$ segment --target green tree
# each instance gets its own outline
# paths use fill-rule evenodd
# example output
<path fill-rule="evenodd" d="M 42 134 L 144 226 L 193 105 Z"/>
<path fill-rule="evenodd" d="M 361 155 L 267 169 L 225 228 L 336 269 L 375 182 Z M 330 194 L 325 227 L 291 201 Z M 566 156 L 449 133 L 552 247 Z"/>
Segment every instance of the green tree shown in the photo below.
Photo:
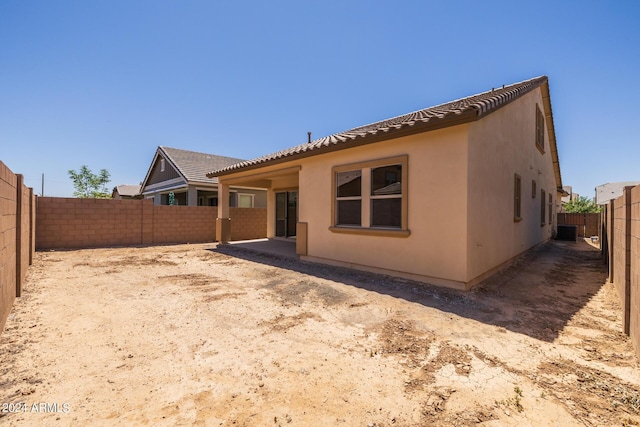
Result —
<path fill-rule="evenodd" d="M 594 201 L 584 196 L 579 196 L 578 198 L 563 204 L 563 208 L 564 212 L 571 213 L 598 213 L 602 210 L 600 206 L 596 205 Z"/>
<path fill-rule="evenodd" d="M 76 190 L 73 194 L 77 197 L 82 198 L 110 198 L 111 194 L 108 191 L 106 185 L 110 180 L 110 173 L 105 169 L 101 169 L 97 175 L 92 172 L 86 165 L 82 165 L 79 171 L 71 170 L 68 171 L 70 177 Z"/>

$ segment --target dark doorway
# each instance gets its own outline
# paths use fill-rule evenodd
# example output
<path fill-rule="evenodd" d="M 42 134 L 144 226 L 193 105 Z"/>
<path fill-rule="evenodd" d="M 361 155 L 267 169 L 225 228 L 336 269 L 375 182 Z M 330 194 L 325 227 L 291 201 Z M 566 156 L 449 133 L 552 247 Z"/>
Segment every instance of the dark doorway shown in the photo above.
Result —
<path fill-rule="evenodd" d="M 297 213 L 297 201 L 298 191 L 290 191 L 286 192 L 276 192 L 276 228 L 275 233 L 277 237 L 293 237 L 296 235 Z"/>

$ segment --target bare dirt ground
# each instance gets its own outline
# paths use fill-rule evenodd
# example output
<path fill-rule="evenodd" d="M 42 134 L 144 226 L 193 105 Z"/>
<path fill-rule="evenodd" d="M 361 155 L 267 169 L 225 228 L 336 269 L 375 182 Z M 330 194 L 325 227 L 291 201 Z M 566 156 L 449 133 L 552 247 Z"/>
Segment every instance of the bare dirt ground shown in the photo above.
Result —
<path fill-rule="evenodd" d="M 214 245 L 191 245 L 37 253 L 21 298 L 17 300 L 0 342 L 0 425 L 74 425 L 349 426 L 483 425 L 488 426 L 583 426 L 640 425 L 640 369 L 629 340 L 621 332 L 621 314 L 614 289 L 607 283 L 598 251 L 584 243 L 551 242 L 466 294 L 401 280 L 240 252 L 232 256 Z"/>

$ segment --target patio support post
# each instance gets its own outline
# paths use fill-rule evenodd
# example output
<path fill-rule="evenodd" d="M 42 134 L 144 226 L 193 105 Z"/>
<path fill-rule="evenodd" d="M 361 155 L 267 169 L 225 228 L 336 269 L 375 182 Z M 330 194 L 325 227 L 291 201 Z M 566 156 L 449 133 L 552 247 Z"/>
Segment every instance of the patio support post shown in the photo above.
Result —
<path fill-rule="evenodd" d="M 187 198 L 187 205 L 190 206 L 197 206 L 198 204 L 197 188 L 194 186 L 190 186 L 188 187 Z"/>
<path fill-rule="evenodd" d="M 227 243 L 230 239 L 230 228 L 229 205 L 229 185 L 227 184 L 219 183 L 218 188 L 218 216 L 216 220 L 216 238 L 219 243 Z"/>
<path fill-rule="evenodd" d="M 268 187 L 267 192 L 267 238 L 271 238 L 275 237 L 275 224 L 276 220 L 275 216 L 276 208 L 276 198 L 274 190 Z"/>

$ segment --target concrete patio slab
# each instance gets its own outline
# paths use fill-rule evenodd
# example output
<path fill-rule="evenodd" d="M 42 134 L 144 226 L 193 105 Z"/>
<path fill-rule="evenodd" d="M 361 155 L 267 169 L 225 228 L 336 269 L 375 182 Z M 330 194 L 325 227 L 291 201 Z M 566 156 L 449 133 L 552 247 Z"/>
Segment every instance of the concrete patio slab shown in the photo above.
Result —
<path fill-rule="evenodd" d="M 230 242 L 224 245 L 219 245 L 218 248 L 226 252 L 229 250 L 233 251 L 238 249 L 258 253 L 281 257 L 291 259 L 298 259 L 296 252 L 296 244 L 295 240 L 285 240 L 267 239 L 263 239 L 247 240 Z"/>

